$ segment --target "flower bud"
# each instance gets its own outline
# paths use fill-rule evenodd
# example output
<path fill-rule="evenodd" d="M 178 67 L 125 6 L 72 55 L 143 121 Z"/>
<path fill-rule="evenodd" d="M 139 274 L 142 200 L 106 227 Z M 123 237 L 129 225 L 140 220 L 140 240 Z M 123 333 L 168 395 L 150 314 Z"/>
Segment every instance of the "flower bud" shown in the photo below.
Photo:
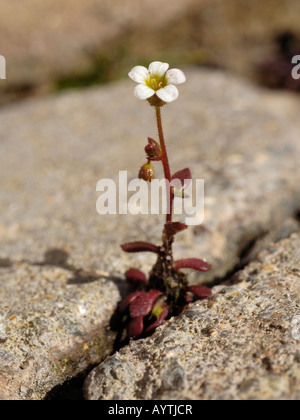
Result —
<path fill-rule="evenodd" d="M 154 140 L 150 138 L 148 138 L 148 144 L 145 148 L 145 151 L 149 160 L 156 161 L 162 160 L 161 159 L 162 155 L 162 151 L 160 145 Z"/>
<path fill-rule="evenodd" d="M 154 167 L 150 164 L 144 164 L 141 168 L 139 172 L 139 178 L 144 180 L 147 181 L 151 182 L 155 177 Z"/>

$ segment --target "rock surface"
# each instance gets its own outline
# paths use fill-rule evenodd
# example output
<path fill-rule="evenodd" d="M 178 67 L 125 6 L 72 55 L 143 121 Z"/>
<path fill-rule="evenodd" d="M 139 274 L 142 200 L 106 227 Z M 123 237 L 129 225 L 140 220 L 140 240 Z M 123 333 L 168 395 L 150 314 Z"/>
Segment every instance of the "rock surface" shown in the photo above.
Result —
<path fill-rule="evenodd" d="M 27 400 L 41 399 L 56 386 L 73 377 L 88 367 L 98 363 L 112 351 L 115 336 L 109 329 L 109 322 L 120 296 L 117 287 L 98 273 L 98 277 L 84 283 L 83 277 L 74 277 L 74 271 L 45 264 L 30 265 L 26 263 L 19 263 L 6 268 L 0 268 L 0 373 L 0 399 Z"/>
<path fill-rule="evenodd" d="M 300 396 L 300 337 L 299 333 L 300 313 L 300 234 L 294 234 L 291 238 L 271 245 L 261 253 L 258 260 L 252 263 L 236 275 L 231 286 L 217 286 L 211 299 L 190 305 L 180 317 L 174 318 L 159 328 L 151 338 L 134 342 L 106 360 L 89 375 L 85 384 L 85 391 L 87 399 L 162 399 L 251 400 L 262 399 L 275 400 L 279 399 L 298 400 Z M 298 333 L 295 325 L 298 318 Z"/>
<path fill-rule="evenodd" d="M 132 96 L 133 83 L 123 81 L 102 88 L 64 94 L 40 101 L 33 101 L 3 109 L 0 115 L 1 154 L 0 159 L 0 174 L 2 182 L 0 209 L 0 256 L 3 260 L 42 262 L 52 249 L 62 252 L 67 263 L 79 269 L 105 271 L 118 277 L 132 264 L 147 270 L 155 260 L 152 255 L 120 255 L 119 244 L 131 240 L 152 240 L 159 243 L 163 218 L 155 215 L 98 215 L 95 206 L 100 193 L 95 192 L 98 179 L 111 178 L 118 184 L 119 170 L 128 170 L 128 180 L 135 178 L 141 165 L 145 163 L 144 150 L 147 136 L 157 137 L 151 109 Z M 163 118 L 166 139 L 173 171 L 190 166 L 194 179 L 205 179 L 205 224 L 180 234 L 175 247 L 176 258 L 198 257 L 207 259 L 215 269 L 202 278 L 208 281 L 224 276 L 236 267 L 248 246 L 280 226 L 286 218 L 296 216 L 299 210 L 300 178 L 299 156 L 300 152 L 299 136 L 298 99 L 285 95 L 277 95 L 257 89 L 225 73 L 191 70 L 187 72 L 188 82 L 181 87 L 180 99 L 164 109 Z M 279 234 L 284 236 L 284 228 Z"/>
<path fill-rule="evenodd" d="M 118 181 L 118 170 L 128 170 L 128 179 L 136 177 L 140 166 L 145 163 L 144 148 L 147 136 L 156 137 L 151 108 L 132 97 L 133 83 L 125 81 L 99 88 L 65 93 L 37 101 L 30 101 L 1 109 L 0 118 L 1 153 L 0 158 L 1 197 L 0 204 L 0 235 L 1 315 L 0 340 L 9 339 L 0 345 L 0 351 L 9 354 L 0 361 L 1 391 L 19 398 L 40 398 L 45 390 L 71 376 L 94 361 L 93 341 L 102 334 L 119 300 L 117 288 L 124 289 L 123 274 L 131 266 L 148 271 L 154 262 L 153 255 L 122 255 L 118 245 L 131 240 L 152 240 L 159 243 L 163 221 L 162 216 L 128 215 L 98 215 L 95 208 L 97 198 L 96 187 L 99 178 L 109 178 Z M 225 73 L 187 69 L 187 83 L 181 87 L 179 100 L 164 109 L 164 127 L 172 168 L 178 170 L 189 165 L 195 178 L 204 178 L 206 183 L 206 211 L 204 224 L 180 234 L 175 248 L 176 258 L 198 257 L 207 259 L 215 267 L 211 274 L 200 278 L 191 276 L 191 282 L 213 281 L 235 269 L 253 245 L 256 253 L 264 246 L 263 237 L 271 232 L 274 238 L 285 237 L 298 228 L 298 223 L 294 216 L 298 214 L 300 189 L 298 99 L 289 96 L 261 91 Z M 56 354 L 58 366 L 68 357 L 76 359 L 76 366 L 55 378 L 53 367 L 47 380 L 45 369 L 39 371 L 43 334 L 47 335 L 49 363 L 53 363 L 53 348 L 62 345 Z M 56 337 L 55 329 L 60 321 L 58 315 L 51 320 L 50 315 L 57 304 L 67 308 L 65 330 Z M 92 307 L 84 322 L 78 310 L 79 299 Z M 68 326 L 71 321 L 82 326 L 82 337 L 75 339 Z M 99 347 L 98 358 L 111 350 L 111 339 Z M 27 370 L 18 370 L 32 353 L 35 361 Z M 32 323 L 37 327 L 26 338 L 24 334 Z M 10 327 L 15 341 L 9 340 Z M 92 353 L 83 349 L 87 342 Z M 33 381 L 33 371 L 38 378 L 38 383 Z M 71 275 L 75 280 L 69 284 Z"/>

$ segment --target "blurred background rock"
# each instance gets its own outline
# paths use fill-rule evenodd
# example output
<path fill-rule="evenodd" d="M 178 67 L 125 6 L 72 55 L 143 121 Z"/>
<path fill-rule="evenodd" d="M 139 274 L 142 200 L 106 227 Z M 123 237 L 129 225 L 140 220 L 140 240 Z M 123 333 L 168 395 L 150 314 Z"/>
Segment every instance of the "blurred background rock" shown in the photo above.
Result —
<path fill-rule="evenodd" d="M 291 54 L 300 53 L 300 31 L 299 27 L 300 5 L 299 0 L 176 0 L 165 2 L 158 0 L 53 0 L 23 0 L 17 3 L 10 0 L 2 0 L 0 18 L 0 54 L 5 56 L 7 61 L 7 80 L 0 83 L 0 104 L 34 95 L 40 95 L 72 87 L 82 87 L 111 81 L 125 76 L 130 68 L 137 64 L 147 64 L 154 60 L 168 61 L 172 65 L 202 65 L 228 69 L 270 87 L 299 90 L 300 83 L 291 81 Z"/>

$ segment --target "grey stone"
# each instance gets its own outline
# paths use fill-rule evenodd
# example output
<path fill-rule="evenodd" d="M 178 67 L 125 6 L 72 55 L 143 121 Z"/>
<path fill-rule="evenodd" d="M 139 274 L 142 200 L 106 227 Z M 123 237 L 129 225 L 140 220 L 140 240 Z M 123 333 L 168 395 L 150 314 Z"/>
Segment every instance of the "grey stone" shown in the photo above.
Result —
<path fill-rule="evenodd" d="M 152 337 L 134 342 L 106 360 L 89 375 L 85 384 L 85 394 L 87 399 L 113 399 L 117 395 L 123 399 L 155 399 L 258 400 L 262 399 L 273 400 L 283 399 L 296 400 L 300 399 L 300 383 L 299 336 L 296 332 L 296 319 L 300 320 L 300 234 L 293 234 L 290 238 L 271 245 L 260 254 L 258 259 L 236 275 L 232 284 L 215 287 L 213 297 L 205 301 L 192 304 L 178 318 L 173 318 L 157 329 Z"/>
<path fill-rule="evenodd" d="M 0 305 L 1 309 L 0 328 L 0 399 L 42 399 L 53 388 L 86 369 L 94 364 L 98 363 L 112 351 L 115 336 L 109 329 L 109 322 L 120 296 L 117 288 L 110 280 L 105 278 L 99 272 L 97 281 L 85 284 L 75 284 L 72 272 L 62 268 L 46 265 L 35 266 L 24 263 L 18 263 L 9 268 L 0 268 L 1 283 L 0 288 Z"/>
<path fill-rule="evenodd" d="M 132 264 L 149 271 L 155 259 L 150 255 L 120 256 L 119 244 L 131 240 L 152 240 L 159 243 L 163 221 L 163 216 L 125 215 L 101 216 L 96 213 L 95 206 L 99 193 L 95 192 L 97 181 L 102 178 L 110 178 L 118 182 L 118 170 L 128 170 L 128 179 L 136 177 L 140 166 L 145 162 L 144 151 L 147 136 L 157 137 L 151 108 L 131 96 L 134 84 L 126 81 L 100 88 L 58 95 L 46 100 L 32 101 L 3 109 L 0 115 L 1 137 L 0 175 L 2 180 L 0 230 L 1 259 L 4 265 L 12 261 L 47 262 L 52 249 L 61 253 L 67 264 L 79 269 L 105 271 L 118 277 Z M 191 70 L 187 72 L 188 82 L 180 87 L 180 99 L 165 108 L 163 114 L 166 139 L 173 172 L 189 165 L 194 178 L 205 179 L 205 219 L 203 225 L 180 234 L 175 245 L 175 258 L 193 256 L 203 258 L 213 264 L 213 271 L 201 278 L 206 281 L 222 278 L 239 264 L 240 258 L 249 245 L 280 226 L 285 219 L 295 216 L 299 210 L 300 172 L 298 159 L 300 148 L 298 140 L 299 122 L 297 111 L 299 104 L 297 99 L 284 94 L 275 94 L 254 88 L 241 80 L 220 72 Z M 192 281 L 199 282 L 199 277 L 191 277 Z"/>
<path fill-rule="evenodd" d="M 42 100 L 30 101 L 1 109 L 0 118 L 1 153 L 0 158 L 1 197 L 0 206 L 0 260 L 1 290 L 0 349 L 6 352 L 0 363 L 2 399 L 10 395 L 16 398 L 40 398 L 53 386 L 70 377 L 110 352 L 113 338 L 103 339 L 92 357 L 81 349 L 87 343 L 91 350 L 93 341 L 102 334 L 116 308 L 121 293 L 125 293 L 124 272 L 132 266 L 148 272 L 156 259 L 151 255 L 122 255 L 119 244 L 132 240 L 151 240 L 160 244 L 163 216 L 125 215 L 98 216 L 95 206 L 99 194 L 96 190 L 97 181 L 102 178 L 118 179 L 118 170 L 128 170 L 128 179 L 136 177 L 140 166 L 145 163 L 144 148 L 148 136 L 157 137 L 151 108 L 133 97 L 134 83 L 124 81 L 103 87 L 65 93 Z M 175 257 L 200 257 L 208 260 L 215 267 L 211 273 L 198 277 L 191 275 L 191 282 L 213 281 L 218 277 L 223 278 L 239 264 L 248 245 L 269 232 L 277 238 L 299 228 L 295 217 L 299 209 L 299 135 L 298 100 L 285 94 L 275 94 L 257 89 L 226 73 L 186 69 L 188 83 L 181 86 L 179 100 L 165 108 L 163 114 L 166 139 L 173 171 L 190 165 L 194 178 L 204 178 L 206 183 L 206 213 L 204 225 L 179 234 L 175 246 Z M 46 363 L 40 363 L 45 340 L 49 354 L 49 363 L 53 363 L 53 347 L 57 353 L 57 365 L 62 366 L 65 360 L 76 360 L 76 366 L 56 372 Z M 86 303 L 92 302 L 92 310 L 81 329 L 81 317 L 76 308 L 82 292 L 86 294 Z M 49 317 L 58 303 L 67 309 L 63 319 L 63 337 L 55 334 L 55 325 L 60 322 L 59 316 Z M 174 377 L 163 385 L 166 389 L 177 383 L 187 383 L 179 364 Z M 77 326 L 85 338 L 74 338 Z M 287 217 L 291 220 L 289 227 L 280 229 Z M 28 393 L 20 392 L 21 387 L 27 388 Z M 24 363 L 30 367 L 19 370 Z M 262 247 L 258 243 L 255 253 Z"/>

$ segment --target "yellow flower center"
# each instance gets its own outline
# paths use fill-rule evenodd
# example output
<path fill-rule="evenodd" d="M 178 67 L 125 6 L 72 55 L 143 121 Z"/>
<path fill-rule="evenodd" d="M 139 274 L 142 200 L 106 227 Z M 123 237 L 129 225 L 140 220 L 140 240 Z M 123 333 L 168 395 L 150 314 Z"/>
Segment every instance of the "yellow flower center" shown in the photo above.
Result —
<path fill-rule="evenodd" d="M 165 75 L 161 76 L 157 74 L 150 74 L 148 78 L 146 79 L 145 83 L 147 86 L 155 91 L 157 91 L 162 88 L 163 88 L 168 85 Z"/>

